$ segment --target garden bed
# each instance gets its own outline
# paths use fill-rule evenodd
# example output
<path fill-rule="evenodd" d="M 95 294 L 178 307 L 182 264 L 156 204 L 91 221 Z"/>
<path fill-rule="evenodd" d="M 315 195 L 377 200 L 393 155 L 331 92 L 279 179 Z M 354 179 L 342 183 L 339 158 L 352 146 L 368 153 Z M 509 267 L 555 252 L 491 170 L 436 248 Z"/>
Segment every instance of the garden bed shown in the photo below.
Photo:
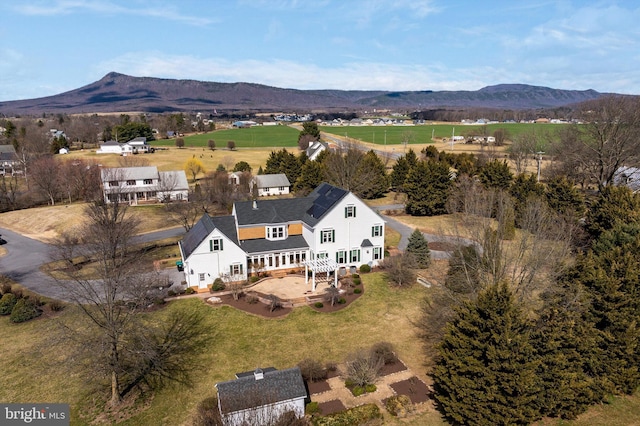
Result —
<path fill-rule="evenodd" d="M 346 410 L 346 408 L 342 401 L 338 399 L 328 401 L 318 404 L 320 412 L 323 416 L 339 412 Z"/>
<path fill-rule="evenodd" d="M 416 404 L 428 401 L 430 399 L 432 392 L 429 387 L 415 376 L 408 379 L 391 384 L 390 387 L 395 391 L 397 395 L 405 395 L 409 397 L 412 403 Z"/>

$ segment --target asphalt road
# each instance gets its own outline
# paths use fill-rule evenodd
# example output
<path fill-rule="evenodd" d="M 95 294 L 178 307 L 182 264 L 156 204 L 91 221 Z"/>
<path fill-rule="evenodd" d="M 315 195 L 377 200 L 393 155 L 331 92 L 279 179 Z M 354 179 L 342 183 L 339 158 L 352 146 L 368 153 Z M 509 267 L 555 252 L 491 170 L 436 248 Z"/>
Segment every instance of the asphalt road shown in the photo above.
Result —
<path fill-rule="evenodd" d="M 8 242 L 1 247 L 7 249 L 7 254 L 0 257 L 0 274 L 4 275 L 32 291 L 44 296 L 62 300 L 68 300 L 63 287 L 52 277 L 40 271 L 41 266 L 51 261 L 51 257 L 55 250 L 53 246 L 24 236 L 4 228 L 0 228 L 0 235 Z M 183 235 L 185 229 L 178 227 L 140 235 L 133 240 L 137 243 L 153 241 Z M 164 271 L 172 282 L 177 283 L 184 279 L 181 273 L 177 273 L 175 267 Z"/>

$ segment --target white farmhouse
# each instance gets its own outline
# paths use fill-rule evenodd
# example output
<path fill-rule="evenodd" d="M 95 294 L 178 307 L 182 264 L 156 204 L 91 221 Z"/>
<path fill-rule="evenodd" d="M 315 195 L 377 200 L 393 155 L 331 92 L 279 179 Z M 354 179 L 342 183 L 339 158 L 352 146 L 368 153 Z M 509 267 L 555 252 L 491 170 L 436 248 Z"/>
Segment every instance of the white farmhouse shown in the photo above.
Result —
<path fill-rule="evenodd" d="M 384 257 L 384 245 L 385 223 L 381 216 L 351 192 L 323 183 L 307 197 L 236 202 L 230 216 L 215 217 L 203 216 L 179 243 L 187 286 L 204 291 L 218 277 L 233 281 L 246 280 L 249 275 L 267 271 L 275 275 L 305 268 L 314 268 L 314 262 L 322 261 L 332 267 L 331 271 L 367 265 L 376 266 Z"/>
<path fill-rule="evenodd" d="M 105 202 L 122 202 L 134 205 L 141 203 L 150 203 L 187 200 L 189 189 L 185 171 L 173 171 L 159 172 L 156 166 L 147 166 L 145 167 L 103 168 L 101 172 L 101 180 Z"/>

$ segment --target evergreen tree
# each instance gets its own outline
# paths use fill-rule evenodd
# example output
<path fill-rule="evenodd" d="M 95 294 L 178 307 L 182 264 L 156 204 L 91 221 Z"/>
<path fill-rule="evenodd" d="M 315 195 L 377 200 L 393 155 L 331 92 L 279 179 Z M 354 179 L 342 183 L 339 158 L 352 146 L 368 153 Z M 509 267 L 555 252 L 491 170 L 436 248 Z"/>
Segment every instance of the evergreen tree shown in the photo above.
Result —
<path fill-rule="evenodd" d="M 309 193 L 324 181 L 324 173 L 322 163 L 315 161 L 307 161 L 302 167 L 300 176 L 298 178 L 293 187 L 294 191 L 305 195 Z"/>
<path fill-rule="evenodd" d="M 415 260 L 417 268 L 423 269 L 428 267 L 431 261 L 430 250 L 427 241 L 422 233 L 419 229 L 415 229 L 411 235 L 410 235 L 407 248 L 407 252 L 412 254 Z"/>
<path fill-rule="evenodd" d="M 581 259 L 576 266 L 576 280 L 583 284 L 591 300 L 588 318 L 597 330 L 597 343 L 601 352 L 596 369 L 608 392 L 632 394 L 640 385 L 640 325 L 640 261 L 637 254 L 640 250 L 640 237 L 636 229 L 632 235 L 625 235 L 623 228 L 619 227 L 601 235 L 602 242 L 595 242 L 594 249 Z"/>
<path fill-rule="evenodd" d="M 237 163 L 236 163 L 233 169 L 233 172 L 249 172 L 249 174 L 252 170 L 251 166 L 245 161 L 241 161 Z"/>
<path fill-rule="evenodd" d="M 510 186 L 513 179 L 513 176 L 506 162 L 507 161 L 492 160 L 494 161 L 489 162 L 482 167 L 479 174 L 480 181 L 486 189 L 494 189 L 507 190 Z"/>
<path fill-rule="evenodd" d="M 629 188 L 623 186 L 619 187 L 609 186 L 603 189 L 594 203 L 592 203 L 587 213 L 587 231 L 595 238 L 605 231 L 613 229 L 617 224 L 625 224 L 640 223 L 640 196 L 631 192 Z"/>
<path fill-rule="evenodd" d="M 523 174 L 519 174 L 514 180 L 509 189 L 509 193 L 513 200 L 516 226 L 520 227 L 521 225 L 527 201 L 531 198 L 538 197 L 542 197 L 544 194 L 544 186 L 538 183 L 536 178 L 533 174 L 527 175 Z"/>
<path fill-rule="evenodd" d="M 406 155 L 401 156 L 396 162 L 393 167 L 390 176 L 390 184 L 393 189 L 400 192 L 404 192 L 404 183 L 411 168 L 415 166 L 418 161 L 417 157 L 415 152 L 410 148 Z"/>
<path fill-rule="evenodd" d="M 572 280 L 563 280 L 557 287 L 551 288 L 542 294 L 543 306 L 538 312 L 537 326 L 532 334 L 532 342 L 535 347 L 540 363 L 537 374 L 542 390 L 535 402 L 537 408 L 543 416 L 559 417 L 573 419 L 586 410 L 589 406 L 602 400 L 603 394 L 602 388 L 593 368 L 599 361 L 595 338 L 595 329 L 584 318 L 589 302 L 580 285 Z"/>
<path fill-rule="evenodd" d="M 299 133 L 299 138 L 305 135 L 309 135 L 313 137 L 316 141 L 320 139 L 320 131 L 316 122 L 310 121 L 308 121 L 303 123 L 303 130 Z"/>
<path fill-rule="evenodd" d="M 552 210 L 564 216 L 572 217 L 576 220 L 582 218 L 585 211 L 584 199 L 582 195 L 572 182 L 563 177 L 552 179 L 548 182 L 545 193 L 547 203 Z"/>
<path fill-rule="evenodd" d="M 369 184 L 361 190 L 359 196 L 365 199 L 373 199 L 383 197 L 389 188 L 389 180 L 386 171 L 385 165 L 374 151 L 370 149 L 364 156 L 359 166 L 359 172 L 363 175 L 367 176 Z"/>
<path fill-rule="evenodd" d="M 407 213 L 416 216 L 432 216 L 446 213 L 446 203 L 452 190 L 452 182 L 450 176 L 449 167 L 445 163 L 433 161 L 420 161 L 410 171 L 405 182 L 405 189 L 407 196 L 407 201 L 405 207 Z"/>
<path fill-rule="evenodd" d="M 290 182 L 293 184 L 297 181 L 301 171 L 301 162 L 306 160 L 306 156 L 298 158 L 292 153 L 291 154 L 284 148 L 278 151 L 272 151 L 267 160 L 264 172 L 266 174 L 285 174 Z"/>
<path fill-rule="evenodd" d="M 530 342 L 528 324 L 507 285 L 503 283 L 490 287 L 479 294 L 476 302 L 468 302 L 457 309 L 457 316 L 447 327 L 444 337 L 438 349 L 439 357 L 433 372 L 434 385 L 436 392 L 435 397 L 446 417 L 457 424 L 474 425 L 527 425 L 541 417 L 533 404 L 538 393 L 537 379 L 535 375 L 538 363 L 535 358 L 534 349 Z"/>

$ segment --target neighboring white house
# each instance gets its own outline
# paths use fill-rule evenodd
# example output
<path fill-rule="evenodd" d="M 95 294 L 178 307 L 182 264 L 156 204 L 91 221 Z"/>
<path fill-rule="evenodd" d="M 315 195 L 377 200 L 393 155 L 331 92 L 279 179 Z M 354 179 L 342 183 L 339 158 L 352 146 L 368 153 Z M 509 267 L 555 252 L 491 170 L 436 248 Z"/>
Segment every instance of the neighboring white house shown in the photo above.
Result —
<path fill-rule="evenodd" d="M 187 181 L 185 171 L 175 171 L 159 172 L 155 166 L 147 166 L 145 167 L 106 168 L 101 169 L 101 180 L 105 202 L 124 202 L 134 205 L 140 203 L 187 200 L 189 187 Z"/>
<path fill-rule="evenodd" d="M 217 383 L 215 386 L 218 394 L 218 408 L 224 425 L 229 426 L 273 424 L 284 412 L 293 412 L 298 419 L 304 417 L 305 400 L 308 396 L 299 366 L 281 371 L 271 367 L 237 374 L 235 380 Z"/>
<path fill-rule="evenodd" d="M 6 145 L 0 145 L 0 175 L 13 174 L 19 171 L 20 167 L 20 163 L 16 154 L 15 148 L 11 143 Z"/>
<path fill-rule="evenodd" d="M 359 267 L 363 264 L 376 267 L 384 257 L 384 245 L 385 223 L 381 216 L 356 196 L 348 191 L 323 183 L 306 197 L 235 202 L 230 216 L 212 217 L 204 215 L 179 243 L 187 286 L 204 290 L 218 277 L 233 281 L 246 280 L 249 275 L 264 272 L 283 273 L 310 267 L 315 273 L 314 262 L 323 262 L 332 265 L 331 271 L 343 268 Z"/>
<path fill-rule="evenodd" d="M 309 146 L 306 150 L 306 154 L 309 160 L 316 160 L 319 154 L 327 149 L 328 149 L 328 144 L 326 142 L 318 141 L 312 141 Z"/>
<path fill-rule="evenodd" d="M 253 177 L 250 183 L 251 189 L 256 184 L 258 191 L 258 196 L 260 197 L 274 195 L 285 195 L 290 193 L 290 182 L 285 174 L 267 174 L 263 175 L 257 175 Z"/>
<path fill-rule="evenodd" d="M 615 172 L 613 176 L 613 184 L 619 186 L 626 186 L 634 192 L 634 193 L 640 191 L 640 168 L 623 166 L 618 168 Z"/>
<path fill-rule="evenodd" d="M 132 154 L 153 152 L 153 150 L 148 143 L 145 137 L 137 137 L 126 143 L 121 143 L 111 140 L 102 143 L 96 153 L 101 154 L 114 154 L 125 155 Z"/>

